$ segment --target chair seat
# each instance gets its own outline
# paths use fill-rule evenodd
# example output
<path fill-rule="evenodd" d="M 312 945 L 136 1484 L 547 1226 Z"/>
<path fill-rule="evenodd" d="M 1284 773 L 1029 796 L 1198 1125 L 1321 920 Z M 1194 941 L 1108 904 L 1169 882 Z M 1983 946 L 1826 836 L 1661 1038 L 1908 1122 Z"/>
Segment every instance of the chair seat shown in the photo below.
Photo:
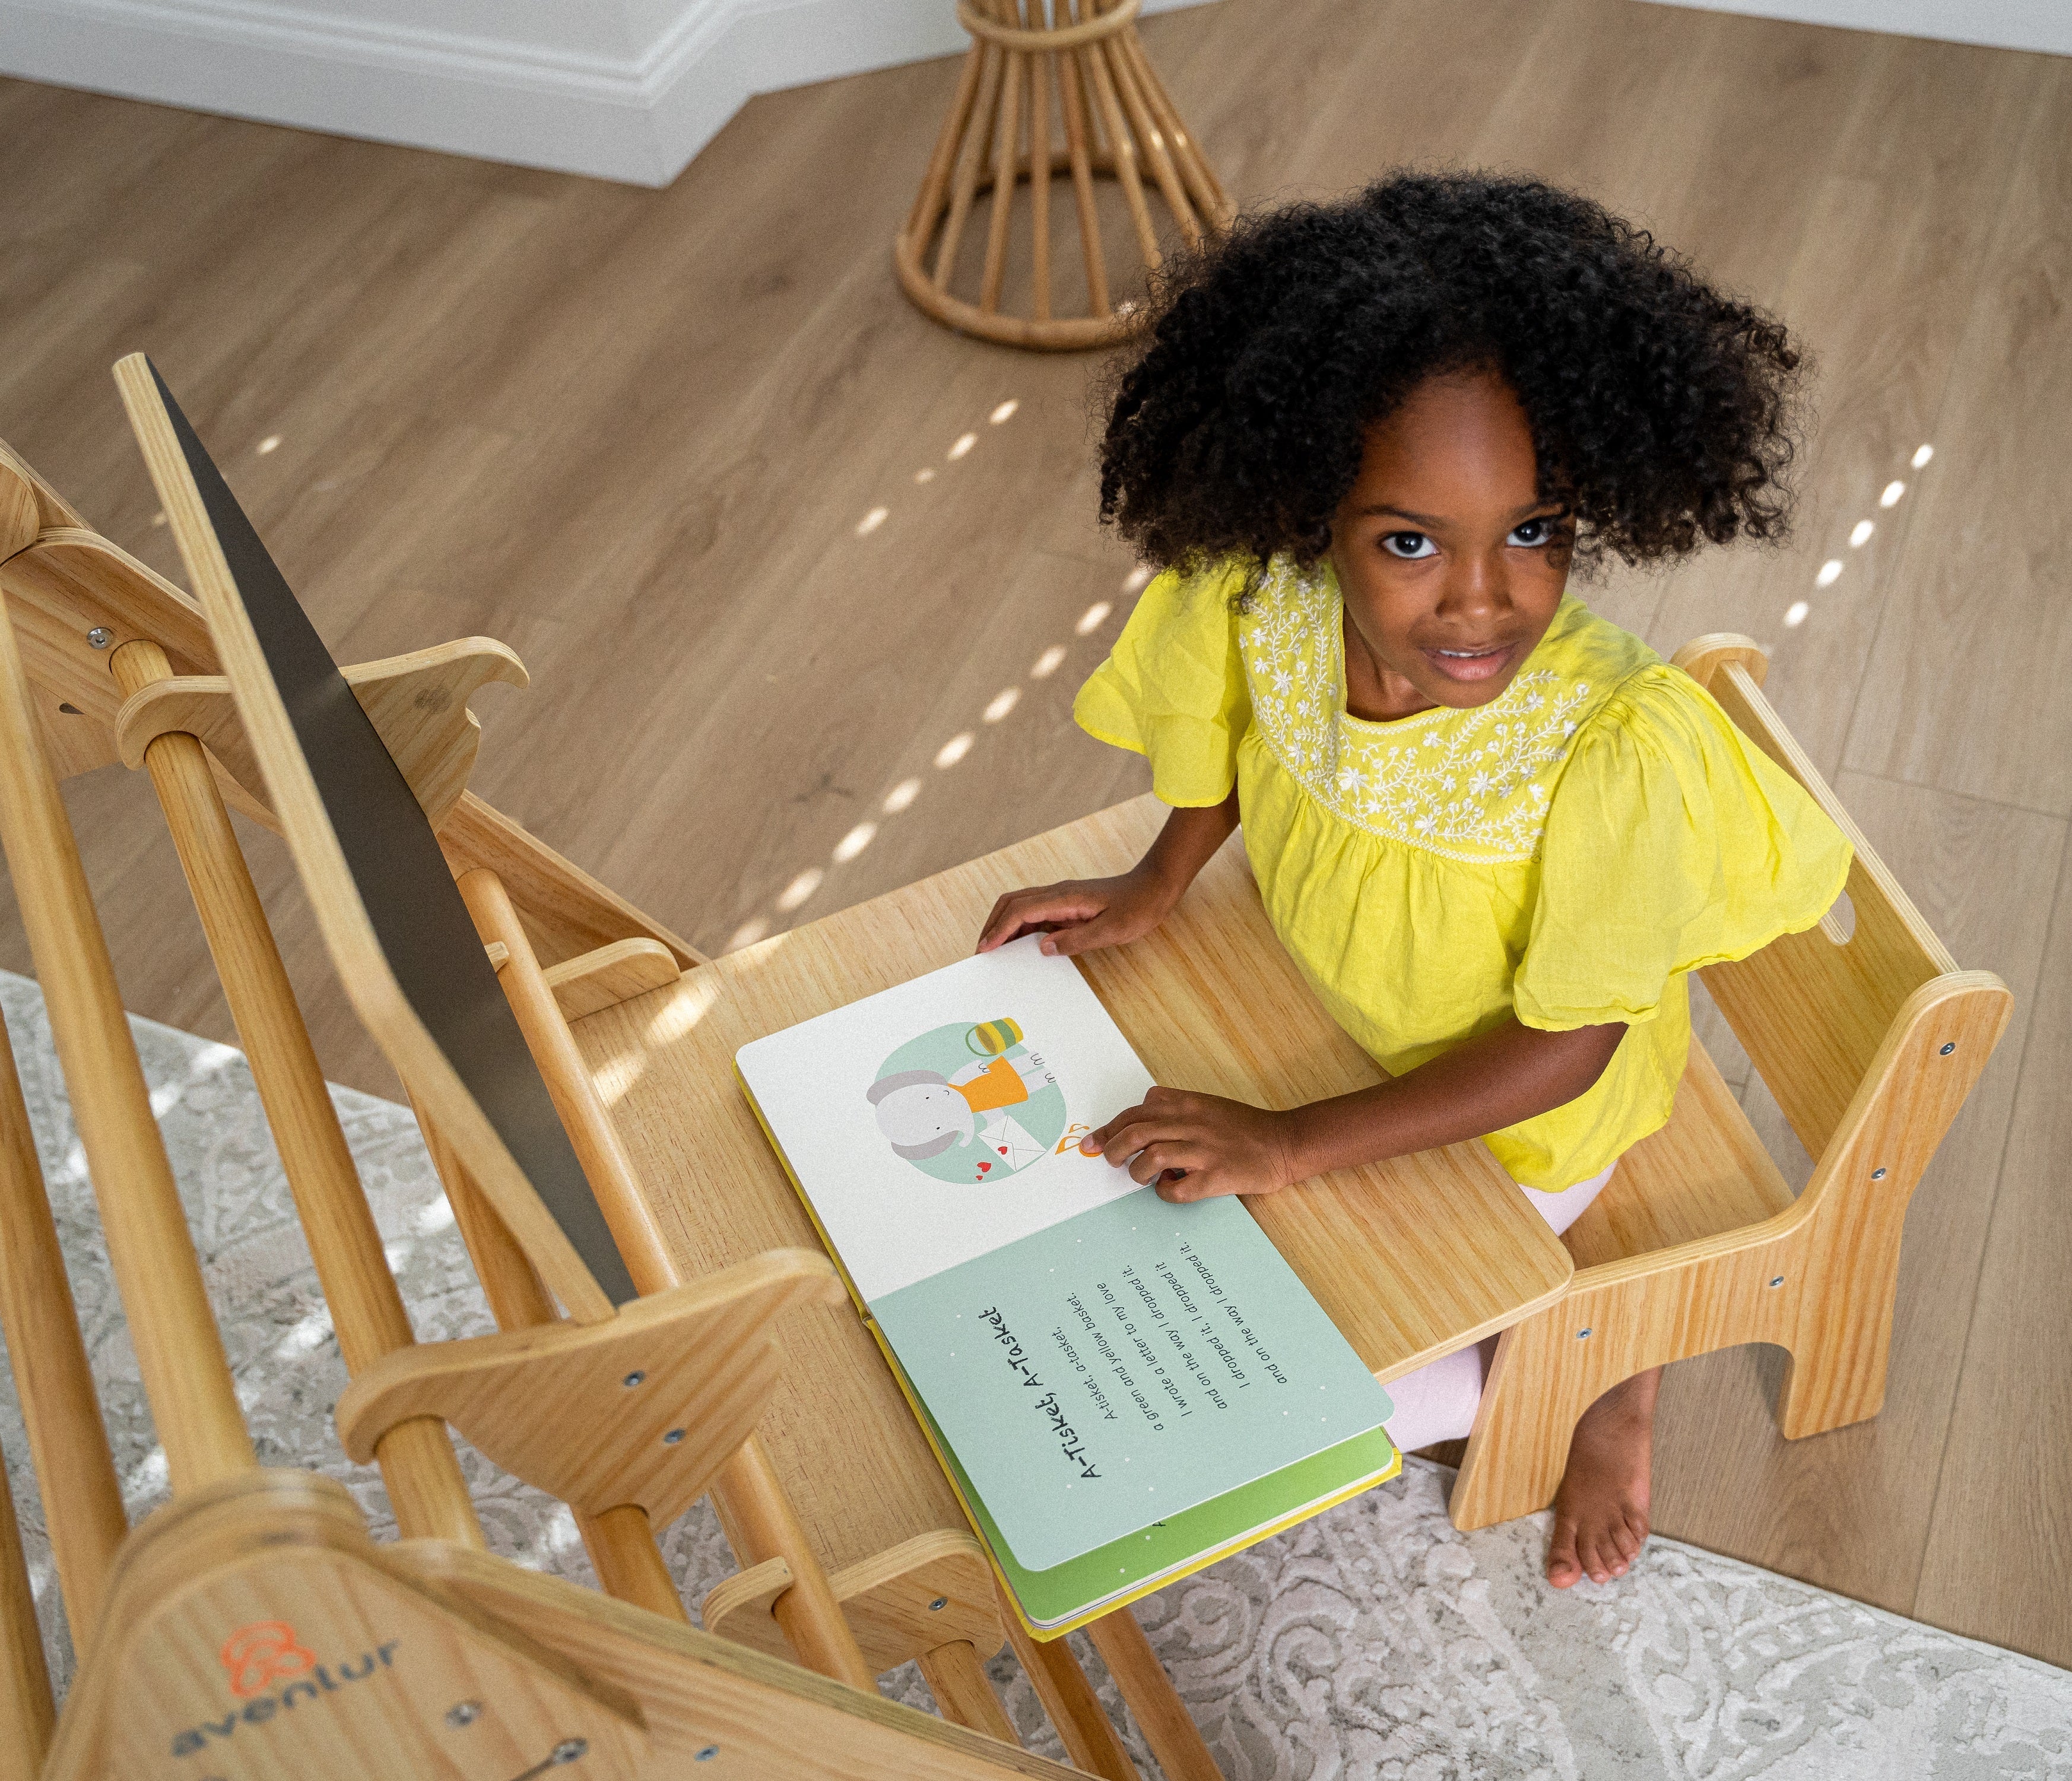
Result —
<path fill-rule="evenodd" d="M 1579 1270 L 1755 1225 L 1792 1205 L 1794 1196 L 1707 1052 L 1694 1037 L 1670 1122 L 1627 1152 L 1604 1192 L 1563 1237 Z"/>

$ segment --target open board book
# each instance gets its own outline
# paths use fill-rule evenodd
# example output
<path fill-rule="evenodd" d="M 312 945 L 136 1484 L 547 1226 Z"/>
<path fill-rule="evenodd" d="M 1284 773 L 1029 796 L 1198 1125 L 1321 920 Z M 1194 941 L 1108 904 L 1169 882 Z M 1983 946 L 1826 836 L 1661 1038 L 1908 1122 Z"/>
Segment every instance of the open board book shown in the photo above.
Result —
<path fill-rule="evenodd" d="M 1394 1475 L 1401 1463 L 1382 1426 L 1389 1399 L 1237 1199 L 1174 1205 L 1077 1144 L 1085 1132 L 1142 1100 L 1153 1080 L 1071 960 L 1043 956 L 1032 936 L 752 1043 L 736 1056 L 743 1086 L 1031 1633 L 1051 1638 Z"/>

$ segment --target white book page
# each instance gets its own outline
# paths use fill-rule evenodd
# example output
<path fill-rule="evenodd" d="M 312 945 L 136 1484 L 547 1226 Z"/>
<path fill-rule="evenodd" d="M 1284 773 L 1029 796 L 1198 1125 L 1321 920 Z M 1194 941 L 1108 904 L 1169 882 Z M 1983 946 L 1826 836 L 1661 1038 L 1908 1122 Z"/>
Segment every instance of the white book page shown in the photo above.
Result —
<path fill-rule="evenodd" d="M 1124 1169 L 1078 1154 L 1078 1137 L 1143 1099 L 1153 1080 L 1071 960 L 1042 955 L 1034 935 L 742 1047 L 737 1066 L 857 1290 L 865 1303 L 1140 1188 Z"/>

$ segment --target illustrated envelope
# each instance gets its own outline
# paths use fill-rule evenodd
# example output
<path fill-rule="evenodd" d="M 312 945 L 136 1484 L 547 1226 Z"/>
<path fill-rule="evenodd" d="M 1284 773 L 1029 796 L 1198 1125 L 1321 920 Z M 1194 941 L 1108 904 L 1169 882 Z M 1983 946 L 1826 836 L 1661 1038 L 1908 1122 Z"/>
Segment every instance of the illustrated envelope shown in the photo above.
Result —
<path fill-rule="evenodd" d="M 1003 1160 L 1008 1167 L 1018 1170 L 1041 1158 L 1047 1148 L 1034 1138 L 1022 1125 L 1005 1113 L 996 1111 L 987 1115 L 980 1126 L 980 1140 Z"/>

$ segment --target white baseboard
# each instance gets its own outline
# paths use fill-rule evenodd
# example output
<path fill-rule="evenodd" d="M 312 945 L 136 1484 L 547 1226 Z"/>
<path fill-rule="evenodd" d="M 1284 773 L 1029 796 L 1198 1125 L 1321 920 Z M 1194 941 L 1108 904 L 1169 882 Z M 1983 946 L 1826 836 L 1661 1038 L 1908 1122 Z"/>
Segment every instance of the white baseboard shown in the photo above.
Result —
<path fill-rule="evenodd" d="M 2006 48 L 2072 55 L 2072 0 L 1656 0 L 1658 3 Z"/>
<path fill-rule="evenodd" d="M 652 186 L 666 185 L 749 97 L 761 92 L 955 52 L 968 43 L 950 0 L 676 0 L 639 10 L 668 16 L 637 52 L 606 47 L 612 35 L 631 35 L 631 6 L 590 0 L 527 9 L 536 40 L 478 29 L 444 29 L 418 21 L 446 15 L 478 25 L 484 9 L 418 0 L 409 23 L 371 15 L 380 9 L 360 0 L 359 14 L 287 0 L 0 0 L 0 73 L 201 110 Z M 536 40 L 551 10 L 561 37 L 600 47 Z M 1200 0 L 1144 0 L 1145 13 L 1203 2 Z"/>

